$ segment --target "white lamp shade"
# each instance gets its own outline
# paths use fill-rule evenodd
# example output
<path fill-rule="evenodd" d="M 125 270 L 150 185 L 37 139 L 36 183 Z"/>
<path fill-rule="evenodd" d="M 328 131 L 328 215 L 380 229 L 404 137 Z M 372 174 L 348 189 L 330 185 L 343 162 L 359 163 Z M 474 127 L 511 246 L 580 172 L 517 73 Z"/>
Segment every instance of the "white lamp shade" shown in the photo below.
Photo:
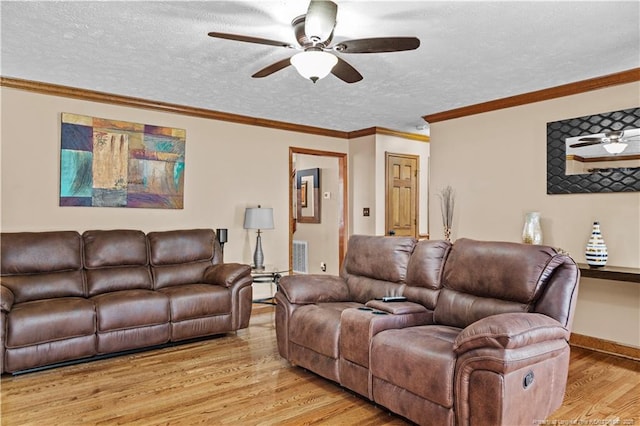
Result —
<path fill-rule="evenodd" d="M 302 76 L 315 82 L 317 80 L 326 77 L 331 71 L 338 61 L 337 57 L 330 53 L 322 51 L 305 51 L 295 55 L 290 59 L 291 63 Z"/>
<path fill-rule="evenodd" d="M 244 229 L 257 229 L 261 230 L 266 229 L 274 229 L 273 210 L 272 208 L 264 208 L 259 207 L 255 208 L 247 208 L 245 211 L 244 225 Z"/>
<path fill-rule="evenodd" d="M 611 154 L 618 154 L 623 152 L 627 146 L 627 144 L 626 143 L 618 142 L 614 142 L 616 143 L 612 143 L 604 144 L 603 146 L 606 151 Z"/>

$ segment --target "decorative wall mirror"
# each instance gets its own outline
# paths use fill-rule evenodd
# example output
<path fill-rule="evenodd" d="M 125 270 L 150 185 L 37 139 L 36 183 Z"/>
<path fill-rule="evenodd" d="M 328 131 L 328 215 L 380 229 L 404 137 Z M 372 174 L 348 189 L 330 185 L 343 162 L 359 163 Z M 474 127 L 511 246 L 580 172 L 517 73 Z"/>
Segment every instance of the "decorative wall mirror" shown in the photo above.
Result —
<path fill-rule="evenodd" d="M 304 170 L 298 171 L 296 179 L 297 185 L 297 222 L 302 223 L 321 223 L 320 214 L 320 168 Z"/>
<path fill-rule="evenodd" d="M 578 193 L 625 192 L 640 191 L 640 107 L 624 110 L 610 112 L 547 123 L 547 194 Z"/>

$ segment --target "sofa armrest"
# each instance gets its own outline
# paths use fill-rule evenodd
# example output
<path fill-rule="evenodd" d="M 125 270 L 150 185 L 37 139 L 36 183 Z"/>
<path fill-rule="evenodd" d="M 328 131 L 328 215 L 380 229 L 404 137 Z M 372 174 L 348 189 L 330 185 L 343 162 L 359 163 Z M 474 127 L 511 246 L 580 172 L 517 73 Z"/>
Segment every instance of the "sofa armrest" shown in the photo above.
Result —
<path fill-rule="evenodd" d="M 285 276 L 280 279 L 278 287 L 280 292 L 284 295 L 289 302 L 296 304 L 305 304 L 327 302 L 336 302 L 349 301 L 349 292 L 346 283 L 342 278 L 335 276 L 316 274 L 308 275 L 295 275 Z"/>
<path fill-rule="evenodd" d="M 9 288 L 2 285 L 0 288 L 0 305 L 1 311 L 6 312 L 10 312 L 12 308 L 14 301 L 14 295 Z"/>
<path fill-rule="evenodd" d="M 219 264 L 213 265 L 207 268 L 204 273 L 203 280 L 205 283 L 217 285 L 225 287 L 231 287 L 235 283 L 251 275 L 251 268 L 249 265 L 236 263 L 223 263 Z"/>
<path fill-rule="evenodd" d="M 547 341 L 562 339 L 568 341 L 570 332 L 556 320 L 543 314 L 533 313 L 505 313 L 490 316 L 475 322 L 466 327 L 457 337 L 454 342 L 454 351 L 459 355 L 473 349 L 482 348 L 515 349 Z"/>

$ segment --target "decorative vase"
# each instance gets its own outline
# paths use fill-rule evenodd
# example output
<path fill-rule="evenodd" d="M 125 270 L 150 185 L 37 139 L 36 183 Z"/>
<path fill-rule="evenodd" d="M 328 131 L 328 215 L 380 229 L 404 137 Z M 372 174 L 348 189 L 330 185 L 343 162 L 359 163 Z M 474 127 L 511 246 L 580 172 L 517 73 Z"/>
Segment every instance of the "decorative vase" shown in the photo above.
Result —
<path fill-rule="evenodd" d="M 444 228 L 444 237 L 445 241 L 450 242 L 451 242 L 451 228 L 446 226 Z"/>
<path fill-rule="evenodd" d="M 526 214 L 525 219 L 522 235 L 522 239 L 523 243 L 530 244 L 542 244 L 542 231 L 540 221 L 540 212 L 530 212 Z"/>
<path fill-rule="evenodd" d="M 607 247 L 601 234 L 599 221 L 593 223 L 592 232 L 585 251 L 585 255 L 587 264 L 592 267 L 600 267 L 605 266 L 608 259 L 608 252 Z"/>

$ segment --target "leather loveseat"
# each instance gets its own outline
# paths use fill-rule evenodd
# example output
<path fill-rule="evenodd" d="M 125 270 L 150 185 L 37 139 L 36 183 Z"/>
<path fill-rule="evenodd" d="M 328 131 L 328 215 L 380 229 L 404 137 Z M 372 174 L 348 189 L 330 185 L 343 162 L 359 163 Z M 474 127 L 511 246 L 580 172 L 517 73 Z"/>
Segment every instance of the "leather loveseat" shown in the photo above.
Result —
<path fill-rule="evenodd" d="M 194 229 L 145 233 L 138 230 L 90 230 L 82 234 L 72 231 L 1 233 L 1 269 L 0 364 L 2 371 L 12 373 L 75 360 L 84 359 L 234 331 L 248 326 L 251 311 L 252 283 L 249 265 L 223 263 L 221 249 L 212 229 Z"/>
<path fill-rule="evenodd" d="M 459 239 L 454 243 L 399 237 L 356 236 L 351 236 L 340 276 L 298 275 L 282 277 L 276 297 L 276 326 L 278 350 L 288 361 L 333 381 L 418 424 L 435 425 L 530 425 L 543 420 L 562 404 L 567 378 L 570 349 L 568 343 L 578 288 L 579 270 L 572 259 L 547 246 Z M 407 301 L 385 302 L 379 299 L 385 296 L 405 296 Z"/>

